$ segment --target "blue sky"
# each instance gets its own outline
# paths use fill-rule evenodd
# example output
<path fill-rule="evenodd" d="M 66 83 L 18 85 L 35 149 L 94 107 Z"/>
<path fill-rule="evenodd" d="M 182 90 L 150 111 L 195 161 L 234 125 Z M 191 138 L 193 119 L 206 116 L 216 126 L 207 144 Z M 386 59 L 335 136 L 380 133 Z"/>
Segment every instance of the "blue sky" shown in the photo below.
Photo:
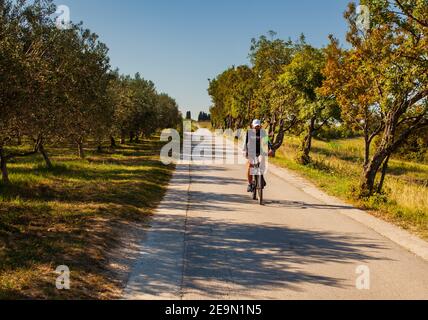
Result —
<path fill-rule="evenodd" d="M 55 0 L 58 5 L 63 4 L 69 6 L 71 13 L 71 19 L 75 22 L 83 21 L 85 26 L 100 35 L 101 40 L 107 44 L 110 49 L 111 64 L 114 68 L 118 67 L 122 73 L 133 74 L 140 72 L 144 78 L 154 81 L 159 91 L 168 93 L 177 100 L 183 112 L 191 110 L 195 116 L 200 111 L 207 111 L 211 102 L 206 90 L 208 86 L 208 79 L 212 78 L 230 66 L 249 63 L 248 56 L 251 39 L 273 30 L 277 32 L 279 37 L 297 39 L 302 32 L 306 35 L 308 42 L 316 46 L 324 46 L 327 42 L 327 37 L 331 33 L 343 41 L 347 27 L 343 14 L 350 0 Z"/>

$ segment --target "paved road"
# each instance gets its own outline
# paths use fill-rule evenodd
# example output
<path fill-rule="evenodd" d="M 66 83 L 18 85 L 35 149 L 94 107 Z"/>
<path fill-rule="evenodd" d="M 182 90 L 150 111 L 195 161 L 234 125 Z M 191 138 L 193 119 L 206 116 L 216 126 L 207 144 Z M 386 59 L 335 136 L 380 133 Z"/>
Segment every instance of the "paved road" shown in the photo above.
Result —
<path fill-rule="evenodd" d="M 246 192 L 245 169 L 242 165 L 194 164 L 189 167 L 180 164 L 172 181 L 170 190 L 153 221 L 151 228 L 146 231 L 141 243 L 141 253 L 125 292 L 125 298 L 130 299 L 428 299 L 428 262 L 347 215 L 347 210 L 352 213 L 353 208 L 324 202 L 304 191 L 301 185 L 275 175 L 269 175 L 266 193 L 266 205 L 262 207 L 253 202 Z M 360 266 L 366 266 L 370 271 L 370 290 L 359 290 L 356 285 L 357 278 L 356 269 Z"/>

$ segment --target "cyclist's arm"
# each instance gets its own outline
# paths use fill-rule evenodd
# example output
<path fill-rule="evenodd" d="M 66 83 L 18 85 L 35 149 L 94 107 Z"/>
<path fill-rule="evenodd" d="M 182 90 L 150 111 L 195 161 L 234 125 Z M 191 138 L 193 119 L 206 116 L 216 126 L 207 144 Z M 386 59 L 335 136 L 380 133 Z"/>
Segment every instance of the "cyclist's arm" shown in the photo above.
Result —
<path fill-rule="evenodd" d="M 248 131 L 246 134 L 246 137 L 243 144 L 242 149 L 243 150 L 243 154 L 247 159 L 248 157 Z"/>
<path fill-rule="evenodd" d="M 267 152 L 263 152 L 266 153 L 263 155 L 268 156 L 274 156 L 275 152 L 273 148 L 273 145 L 271 141 L 269 136 L 267 134 L 264 138 L 265 140 L 266 145 L 267 143 L 268 150 Z"/>

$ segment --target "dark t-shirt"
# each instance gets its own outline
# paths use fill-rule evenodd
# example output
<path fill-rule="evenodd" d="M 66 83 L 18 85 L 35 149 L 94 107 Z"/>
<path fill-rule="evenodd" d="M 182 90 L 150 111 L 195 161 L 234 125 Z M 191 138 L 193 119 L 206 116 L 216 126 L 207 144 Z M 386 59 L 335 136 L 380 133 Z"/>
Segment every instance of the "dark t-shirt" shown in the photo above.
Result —
<path fill-rule="evenodd" d="M 258 157 L 261 155 L 262 143 L 262 137 L 261 130 L 256 130 L 255 135 L 254 132 L 248 131 L 246 136 L 246 140 L 247 152 L 254 151 L 252 150 L 251 150 L 255 145 L 256 157 Z M 272 149 L 272 145 L 269 140 L 268 143 L 268 147 L 270 151 Z"/>

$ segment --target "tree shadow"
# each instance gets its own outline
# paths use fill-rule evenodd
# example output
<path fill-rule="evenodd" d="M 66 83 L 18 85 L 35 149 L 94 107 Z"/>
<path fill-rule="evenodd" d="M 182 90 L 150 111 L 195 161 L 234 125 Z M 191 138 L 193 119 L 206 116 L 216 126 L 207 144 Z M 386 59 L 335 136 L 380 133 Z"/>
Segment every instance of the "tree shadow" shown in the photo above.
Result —
<path fill-rule="evenodd" d="M 269 224 L 255 224 L 209 218 L 209 214 L 219 212 L 235 212 L 240 205 L 254 203 L 247 194 L 239 194 L 193 190 L 171 189 L 159 208 L 160 212 L 167 212 L 163 209 L 198 212 L 198 218 L 188 214 L 186 218 L 162 214 L 155 216 L 150 231 L 162 244 L 146 246 L 142 241 L 142 255 L 138 263 L 143 281 L 132 284 L 132 290 L 154 296 L 159 296 L 177 285 L 175 277 L 171 277 L 171 270 L 177 269 L 177 251 L 181 250 L 183 241 L 185 245 L 182 294 L 195 293 L 210 297 L 226 296 L 230 287 L 247 295 L 251 290 L 259 290 L 265 292 L 268 299 L 268 291 L 279 288 L 299 291 L 303 284 L 312 284 L 345 289 L 352 285 L 349 280 L 350 275 L 327 276 L 320 273 L 305 271 L 305 266 L 333 263 L 357 265 L 374 260 L 390 260 L 375 253 L 385 248 L 385 242 L 343 233 L 299 229 Z M 214 183 L 218 185 L 241 184 L 241 179 L 208 176 L 197 174 L 212 168 L 199 166 L 192 168 L 191 182 L 199 184 Z M 266 206 L 274 207 L 320 209 L 330 210 L 341 209 L 353 209 L 349 206 L 329 205 L 287 201 L 267 201 Z M 183 171 L 173 183 L 187 184 L 189 180 L 187 169 L 182 167 Z M 156 268 L 145 275 L 144 264 L 149 261 L 155 261 Z M 186 219 L 185 236 L 182 228 L 185 222 L 179 219 Z"/>
<path fill-rule="evenodd" d="M 305 265 L 334 263 L 347 264 L 356 264 L 386 258 L 376 258 L 368 253 L 385 248 L 379 241 L 336 233 L 303 230 L 271 225 L 258 225 L 216 220 L 204 217 L 188 217 L 186 229 L 183 286 L 184 293 L 199 292 L 206 296 L 222 296 L 226 294 L 228 285 L 232 285 L 245 295 L 251 290 L 289 289 L 298 292 L 300 285 L 313 284 L 339 288 L 347 288 L 346 279 L 348 275 L 340 275 L 334 277 L 303 271 Z M 178 243 L 183 236 L 177 227 L 177 216 L 162 215 L 156 218 L 155 226 L 150 232 L 156 233 L 156 237 L 162 238 L 177 239 L 177 241 L 168 241 L 153 248 L 144 248 L 144 242 L 142 245 L 143 259 L 153 259 L 157 256 L 169 256 L 179 248 Z M 144 284 L 144 288 L 136 286 L 131 289 L 151 295 L 158 296 L 164 293 L 165 288 L 170 288 L 175 284 L 171 278 L 171 271 L 178 266 L 174 259 L 159 259 L 156 263 L 156 270 Z M 141 277 L 145 276 L 143 267 Z"/>
<path fill-rule="evenodd" d="M 144 224 L 148 216 L 157 205 L 165 192 L 167 183 L 171 176 L 171 166 L 166 166 L 149 155 L 148 150 L 139 150 L 145 146 L 141 145 L 119 147 L 119 151 L 107 151 L 101 154 L 88 155 L 87 161 L 78 160 L 70 151 L 64 153 L 61 148 L 53 149 L 51 154 L 55 164 L 52 171 L 41 165 L 40 156 L 30 157 L 16 163 L 11 169 L 12 185 L 0 185 L 0 299 L 56 298 L 63 299 L 95 299 L 117 297 L 117 291 L 122 285 L 110 268 L 107 253 L 124 245 L 119 240 L 121 234 L 116 226 L 125 222 Z M 73 275 L 72 290 L 59 292 L 55 287 L 56 274 L 52 272 L 59 265 L 68 265 Z M 61 164 L 57 163 L 59 158 L 64 160 Z"/>
<path fill-rule="evenodd" d="M 313 152 L 316 153 L 323 155 L 327 157 L 335 157 L 341 160 L 347 161 L 348 162 L 359 163 L 363 163 L 364 159 L 363 155 L 353 154 L 345 154 L 339 151 L 334 151 L 319 147 L 314 146 L 312 149 Z"/>
<path fill-rule="evenodd" d="M 400 163 L 391 163 L 388 167 L 388 174 L 398 177 L 403 178 L 405 178 L 406 175 L 411 173 L 416 174 L 421 174 L 426 173 L 426 170 L 415 165 L 408 165 L 407 167 Z M 417 178 L 413 179 L 417 182 L 418 181 L 425 181 L 425 184 L 428 179 L 428 178 L 422 179 L 415 179 Z"/>
<path fill-rule="evenodd" d="M 0 223 L 0 275 L 17 273 L 17 278 L 11 287 L 0 287 L 0 299 L 45 299 L 53 297 L 60 299 L 78 298 L 83 299 L 94 299 L 98 294 L 107 293 L 105 283 L 116 283 L 115 276 L 108 268 L 108 262 L 104 254 L 112 245 L 118 245 L 117 238 L 113 223 L 106 223 L 107 216 L 103 219 L 98 219 L 95 213 L 83 210 L 73 215 L 57 215 L 48 204 L 39 206 L 2 207 L 0 211 L 1 216 Z M 57 291 L 55 285 L 55 280 L 58 276 L 53 272 L 58 265 L 65 265 L 69 267 L 73 276 L 74 285 L 73 290 Z M 31 273 L 31 278 L 26 277 L 26 273 Z"/>
<path fill-rule="evenodd" d="M 266 200 L 264 204 L 265 206 L 270 207 L 278 207 L 302 209 L 322 209 L 326 210 L 343 209 L 356 209 L 352 206 L 340 205 L 335 205 L 319 204 L 303 202 L 299 201 L 273 200 Z"/>
<path fill-rule="evenodd" d="M 23 175 L 28 174 L 34 174 L 49 180 L 48 184 L 16 183 L 7 186 L 0 184 L 0 191 L 5 198 L 13 199 L 18 196 L 21 200 L 36 201 L 56 201 L 72 203 L 80 203 L 84 202 L 104 204 L 131 205 L 152 208 L 154 204 L 150 202 L 154 194 L 163 194 L 165 190 L 165 185 L 171 176 L 171 166 L 164 166 L 162 162 L 141 158 L 119 160 L 114 166 L 108 165 L 104 167 L 96 164 L 88 165 L 83 169 L 73 163 L 56 165 L 51 170 L 38 165 L 36 168 L 22 167 L 14 168 L 14 173 Z"/>

